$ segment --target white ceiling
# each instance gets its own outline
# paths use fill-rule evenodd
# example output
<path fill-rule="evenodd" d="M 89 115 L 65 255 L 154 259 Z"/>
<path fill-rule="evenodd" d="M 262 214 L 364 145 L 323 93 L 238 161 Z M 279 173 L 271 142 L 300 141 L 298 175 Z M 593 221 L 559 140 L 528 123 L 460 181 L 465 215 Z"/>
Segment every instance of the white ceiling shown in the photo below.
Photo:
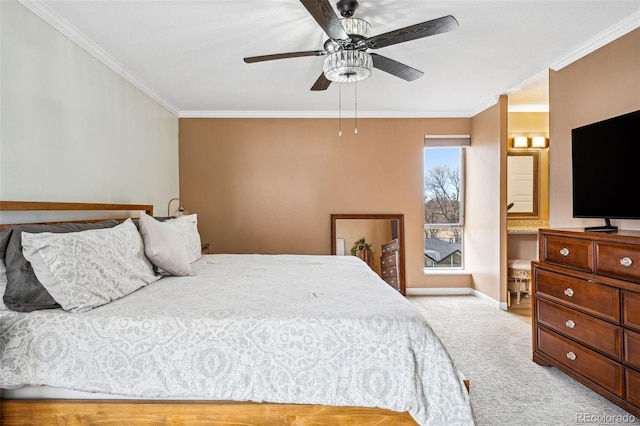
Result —
<path fill-rule="evenodd" d="M 243 63 L 243 57 L 321 49 L 326 36 L 299 0 L 119 1 L 74 0 L 38 1 L 19 0 L 24 4 L 177 115 L 183 117 L 292 117 L 336 116 L 338 106 L 338 84 L 332 84 L 327 91 L 313 92 L 309 90 L 322 71 L 323 57 L 304 57 L 249 64 Z M 370 22 L 374 35 L 451 14 L 458 20 L 460 28 L 456 31 L 386 47 L 375 52 L 423 71 L 426 75 L 410 83 L 374 68 L 371 77 L 357 84 L 358 117 L 469 117 L 493 104 L 499 95 L 513 93 L 509 106 L 524 104 L 535 108 L 547 102 L 544 77 L 548 68 L 559 69 L 601 46 L 640 26 L 640 1 L 636 0 L 559 0 L 553 1 L 361 0 L 355 16 Z M 343 115 L 354 109 L 354 84 L 341 86 Z"/>

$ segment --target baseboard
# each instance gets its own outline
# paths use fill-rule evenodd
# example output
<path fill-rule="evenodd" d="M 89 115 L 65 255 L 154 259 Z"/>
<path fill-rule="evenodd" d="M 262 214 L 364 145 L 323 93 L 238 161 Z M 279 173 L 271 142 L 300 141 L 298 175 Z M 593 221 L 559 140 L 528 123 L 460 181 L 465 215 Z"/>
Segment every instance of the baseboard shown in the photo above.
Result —
<path fill-rule="evenodd" d="M 499 302 L 492 298 L 474 289 L 471 289 L 471 294 L 477 297 L 478 297 L 482 300 L 495 308 L 500 309 L 500 302 Z M 506 308 L 506 302 L 505 304 L 505 310 Z"/>
<path fill-rule="evenodd" d="M 472 289 L 468 287 L 461 287 L 459 288 L 406 288 L 406 294 L 409 296 L 439 295 L 467 295 L 472 294 Z"/>
<path fill-rule="evenodd" d="M 458 288 L 406 288 L 406 292 L 407 296 L 421 296 L 438 295 L 442 296 L 451 295 L 471 295 L 479 298 L 486 303 L 487 303 L 495 308 L 502 310 L 507 310 L 507 306 L 506 302 L 499 302 L 476 290 L 468 287 L 462 287 Z"/>

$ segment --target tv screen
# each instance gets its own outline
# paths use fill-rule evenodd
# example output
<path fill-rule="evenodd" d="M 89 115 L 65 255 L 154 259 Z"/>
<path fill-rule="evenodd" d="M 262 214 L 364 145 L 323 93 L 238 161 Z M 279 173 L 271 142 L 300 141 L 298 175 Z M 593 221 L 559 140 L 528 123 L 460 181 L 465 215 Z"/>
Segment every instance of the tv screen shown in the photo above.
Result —
<path fill-rule="evenodd" d="M 609 225 L 609 219 L 640 219 L 640 110 L 577 128 L 572 130 L 572 167 L 573 189 L 573 216 L 577 218 L 604 218 Z"/>

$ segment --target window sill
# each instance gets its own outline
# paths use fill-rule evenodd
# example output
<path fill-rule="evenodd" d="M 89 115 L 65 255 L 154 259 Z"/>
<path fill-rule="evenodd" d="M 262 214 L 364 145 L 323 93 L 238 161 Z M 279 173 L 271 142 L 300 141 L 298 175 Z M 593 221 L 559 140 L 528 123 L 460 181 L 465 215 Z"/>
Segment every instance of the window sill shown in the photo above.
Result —
<path fill-rule="evenodd" d="M 434 276 L 435 275 L 471 275 L 471 273 L 461 268 L 450 268 L 444 269 L 424 268 L 424 275 Z"/>

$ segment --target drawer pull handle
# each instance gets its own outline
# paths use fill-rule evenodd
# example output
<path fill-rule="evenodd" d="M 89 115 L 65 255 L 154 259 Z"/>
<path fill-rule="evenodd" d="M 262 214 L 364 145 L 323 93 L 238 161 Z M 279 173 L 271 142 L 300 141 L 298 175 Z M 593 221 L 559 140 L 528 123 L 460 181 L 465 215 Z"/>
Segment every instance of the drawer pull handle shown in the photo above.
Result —
<path fill-rule="evenodd" d="M 569 249 L 567 248 L 563 248 L 560 250 L 560 254 L 563 256 L 568 256 L 569 254 Z"/>
<path fill-rule="evenodd" d="M 633 261 L 628 257 L 623 257 L 625 258 L 620 259 L 620 264 L 625 267 L 629 267 L 632 265 Z"/>
<path fill-rule="evenodd" d="M 574 353 L 570 351 L 571 352 L 568 352 L 566 356 L 567 356 L 567 358 L 573 361 L 577 358 L 576 357 L 575 353 Z"/>
<path fill-rule="evenodd" d="M 575 322 L 571 320 L 567 320 L 565 324 L 567 327 L 573 329 L 575 326 Z"/>
<path fill-rule="evenodd" d="M 564 294 L 569 297 L 572 297 L 574 295 L 574 291 L 570 288 L 568 288 L 564 290 Z"/>

